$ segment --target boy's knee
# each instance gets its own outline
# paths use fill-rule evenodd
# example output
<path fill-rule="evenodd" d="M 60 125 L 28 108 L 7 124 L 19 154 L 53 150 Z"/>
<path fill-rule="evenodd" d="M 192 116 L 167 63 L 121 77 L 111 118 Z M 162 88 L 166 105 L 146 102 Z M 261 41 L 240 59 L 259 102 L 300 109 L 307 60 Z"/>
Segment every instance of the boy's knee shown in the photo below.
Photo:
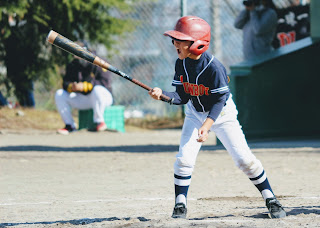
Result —
<path fill-rule="evenodd" d="M 177 157 L 176 161 L 174 165 L 174 170 L 175 174 L 183 176 L 188 176 L 192 174 L 194 168 L 194 164 L 183 157 Z"/>
<path fill-rule="evenodd" d="M 246 175 L 251 176 L 256 176 L 260 174 L 262 172 L 263 168 L 261 163 L 258 159 L 249 157 L 251 158 L 241 158 L 236 161 L 236 163 L 237 167 L 243 171 Z"/>

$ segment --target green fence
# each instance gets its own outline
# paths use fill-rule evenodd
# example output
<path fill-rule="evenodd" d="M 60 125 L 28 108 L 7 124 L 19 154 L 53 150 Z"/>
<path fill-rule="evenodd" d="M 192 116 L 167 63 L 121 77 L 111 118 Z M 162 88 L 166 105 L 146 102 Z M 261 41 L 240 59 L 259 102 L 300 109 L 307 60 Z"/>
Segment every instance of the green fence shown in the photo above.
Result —
<path fill-rule="evenodd" d="M 320 42 L 308 38 L 304 39 L 278 49 L 269 55 L 251 62 L 242 62 L 236 65 L 231 66 L 231 86 L 234 97 L 239 113 L 238 118 L 242 126 L 247 138 L 268 137 L 301 136 L 320 135 L 320 95 L 319 91 L 320 79 L 320 75 L 318 66 L 320 57 Z"/>

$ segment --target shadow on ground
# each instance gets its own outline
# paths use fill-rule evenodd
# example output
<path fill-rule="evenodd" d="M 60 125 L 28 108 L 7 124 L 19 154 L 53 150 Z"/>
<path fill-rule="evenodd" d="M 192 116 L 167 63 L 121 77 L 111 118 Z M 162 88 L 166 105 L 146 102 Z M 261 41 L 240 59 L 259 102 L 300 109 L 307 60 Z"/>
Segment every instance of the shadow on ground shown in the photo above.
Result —
<path fill-rule="evenodd" d="M 148 145 L 126 146 L 100 146 L 96 147 L 92 146 L 84 147 L 66 147 L 52 146 L 32 145 L 28 145 L 10 146 L 0 147 L 0 151 L 24 152 L 33 152 L 31 151 L 40 152 L 116 152 L 120 152 L 142 153 L 165 152 L 175 152 L 178 150 L 178 146 L 172 145 L 156 145 Z"/>
<path fill-rule="evenodd" d="M 46 152 L 50 151 L 57 152 L 116 152 L 114 151 L 137 153 L 167 152 L 177 152 L 180 146 L 176 145 L 161 145 L 150 144 L 146 145 L 137 145 L 115 146 L 102 146 L 94 147 L 96 146 L 80 147 L 66 147 L 54 146 L 32 145 L 26 145 L 6 146 L 0 147 L 0 151 L 4 151 L 21 152 L 26 151 Z M 320 140 L 303 140 L 301 141 L 286 141 L 250 142 L 248 143 L 251 149 L 267 148 L 269 149 L 300 148 L 304 148 L 308 147 L 315 148 L 320 148 Z M 224 146 L 220 144 L 218 145 L 205 145 L 205 142 L 201 148 L 202 151 L 206 151 L 225 150 Z M 319 153 L 320 151 L 310 151 L 310 153 Z"/>
<path fill-rule="evenodd" d="M 111 217 L 109 218 L 86 218 L 74 220 L 59 221 L 55 221 L 45 222 L 47 221 L 40 222 L 36 222 L 16 223 L 0 223 L 0 228 L 8 227 L 12 226 L 27 225 L 41 225 L 60 224 L 64 224 L 81 225 L 85 225 L 89 224 L 100 223 L 106 221 L 112 221 L 121 220 L 128 221 L 133 219 L 137 219 L 141 222 L 151 221 L 150 220 L 143 217 L 131 218 L 129 217 L 125 218 Z"/>

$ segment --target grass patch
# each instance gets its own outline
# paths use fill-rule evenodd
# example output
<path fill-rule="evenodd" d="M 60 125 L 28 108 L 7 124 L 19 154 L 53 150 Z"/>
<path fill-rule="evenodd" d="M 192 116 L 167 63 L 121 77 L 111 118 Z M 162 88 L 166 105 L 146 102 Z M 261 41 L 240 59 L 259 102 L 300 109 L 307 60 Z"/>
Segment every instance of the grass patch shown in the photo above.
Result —
<path fill-rule="evenodd" d="M 40 110 L 36 109 L 24 108 L 17 108 L 13 109 L 7 108 L 0 108 L 0 129 L 25 129 L 48 130 L 55 130 L 64 126 L 64 124 L 58 112 L 56 111 Z"/>
<path fill-rule="evenodd" d="M 12 109 L 5 107 L 0 108 L 0 129 L 11 129 L 20 130 L 24 129 L 47 130 L 55 130 L 63 127 L 64 125 L 59 113 L 56 111 L 35 109 L 31 108 L 16 108 Z M 183 122 L 183 117 L 176 117 L 172 118 L 164 117 L 147 116 L 147 117 L 139 119 L 135 119 L 133 118 L 125 120 L 125 125 L 126 129 L 167 129 L 173 129 L 182 128 Z M 73 110 L 73 116 L 76 123 L 78 124 L 78 110 Z"/>

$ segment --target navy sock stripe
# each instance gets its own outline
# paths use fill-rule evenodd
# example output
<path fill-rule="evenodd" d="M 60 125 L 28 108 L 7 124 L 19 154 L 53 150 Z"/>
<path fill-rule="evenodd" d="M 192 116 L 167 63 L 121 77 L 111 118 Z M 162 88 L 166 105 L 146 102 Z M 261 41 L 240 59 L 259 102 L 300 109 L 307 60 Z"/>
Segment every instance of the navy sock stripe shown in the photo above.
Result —
<path fill-rule="evenodd" d="M 189 186 L 183 186 L 175 185 L 175 197 L 176 197 L 181 194 L 183 194 L 186 198 L 187 196 Z"/>
<path fill-rule="evenodd" d="M 257 180 L 263 176 L 264 174 L 264 169 L 263 172 L 258 176 L 254 178 L 248 178 L 252 181 L 253 181 Z"/>
<path fill-rule="evenodd" d="M 176 175 L 175 173 L 174 176 L 176 179 L 191 179 L 191 176 L 184 176 L 186 177 Z"/>
<path fill-rule="evenodd" d="M 267 179 L 263 182 L 259 184 L 255 185 L 258 189 L 260 192 L 261 192 L 266 189 L 270 190 L 272 192 L 273 194 L 273 192 L 267 178 L 265 178 Z"/>

